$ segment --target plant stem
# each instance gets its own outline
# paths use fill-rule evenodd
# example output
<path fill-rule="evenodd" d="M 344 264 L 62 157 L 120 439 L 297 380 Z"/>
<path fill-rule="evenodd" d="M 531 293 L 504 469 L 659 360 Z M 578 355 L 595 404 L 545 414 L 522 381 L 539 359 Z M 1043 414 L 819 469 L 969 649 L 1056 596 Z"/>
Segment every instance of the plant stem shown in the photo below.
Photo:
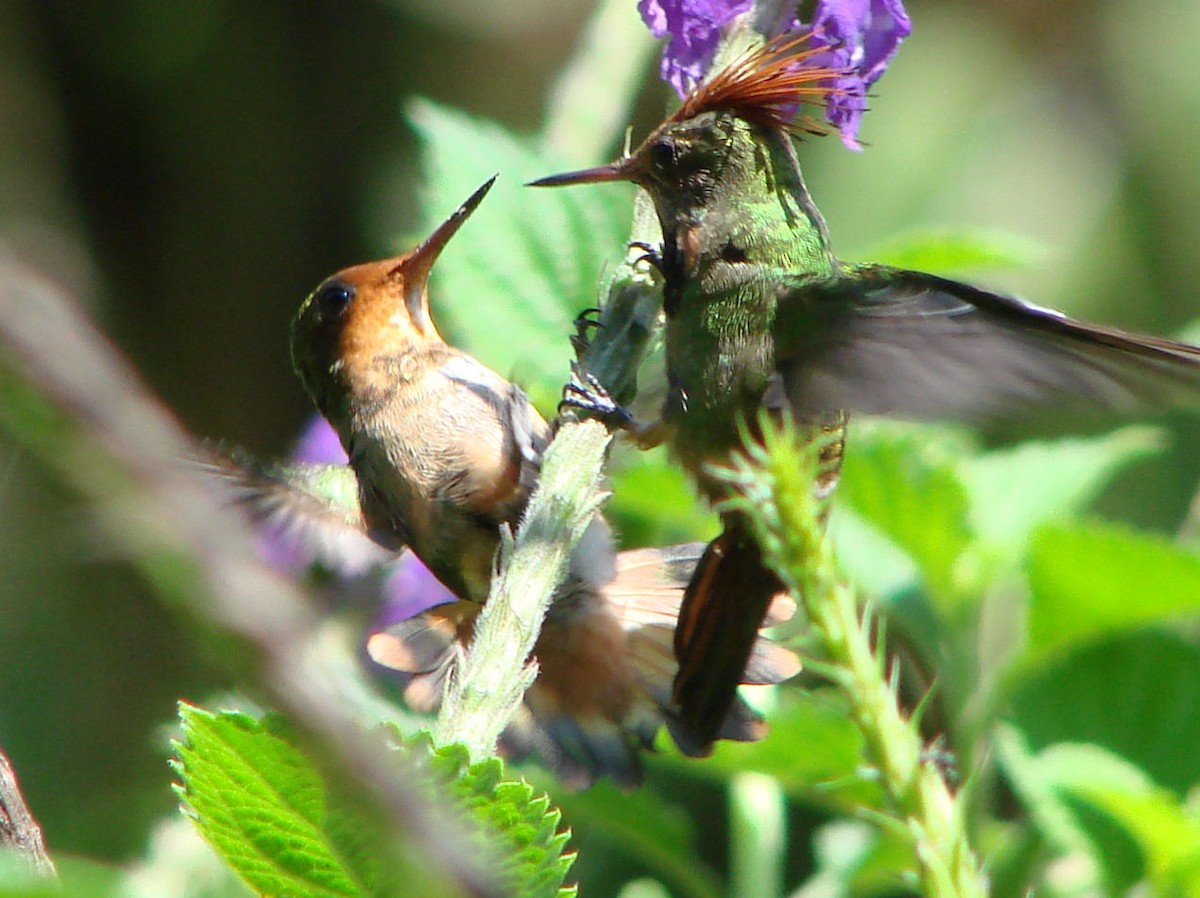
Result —
<path fill-rule="evenodd" d="M 731 831 L 730 858 L 731 881 L 730 894 L 734 898 L 777 898 L 783 893 L 783 878 L 786 855 L 786 800 L 779 781 L 762 773 L 743 772 L 735 775 L 729 784 L 730 826 Z"/>
<path fill-rule="evenodd" d="M 853 593 L 838 575 L 831 546 L 821 522 L 822 502 L 812 494 L 818 468 L 819 438 L 763 421 L 764 444 L 749 446 L 725 474 L 741 495 L 728 504 L 751 520 L 769 562 L 805 609 L 814 632 L 822 642 L 832 680 L 846 693 L 854 720 L 864 737 L 867 754 L 876 768 L 888 805 L 885 811 L 911 839 L 919 871 L 920 893 L 931 898 L 981 898 L 987 894 L 985 878 L 966 838 L 964 811 L 933 763 L 925 759 L 924 744 L 915 723 L 903 714 L 882 659 L 882 647 L 876 648 L 870 616 L 860 614 Z"/>
<path fill-rule="evenodd" d="M 501 547 L 498 572 L 476 624 L 474 641 L 451 678 L 434 731 L 438 744 L 463 743 L 474 761 L 494 754 L 496 742 L 536 676 L 536 666 L 528 662 L 544 617 L 568 569 L 570 555 L 603 499 L 598 490 L 610 437 L 602 424 L 570 418 L 560 421 L 556 436 L 544 455 L 539 483 L 516 535 Z M 541 145 L 569 159 L 592 160 L 611 143 L 626 115 L 646 59 L 655 44 L 625 0 L 606 0 L 594 15 L 549 102 L 546 123 L 540 138 Z M 606 285 L 600 325 L 581 352 L 580 364 L 623 403 L 636 393 L 636 373 L 660 328 L 661 300 L 653 270 L 639 260 L 645 250 L 631 248 Z M 653 242 L 661 239 L 653 209 L 640 197 L 635 209 L 631 240 Z M 579 96 L 607 98 L 604 106 L 579 102 Z M 614 44 L 624 48 L 622 53 L 611 53 Z"/>
<path fill-rule="evenodd" d="M 55 865 L 46 851 L 41 829 L 26 804 L 10 761 L 4 752 L 0 750 L 0 849 L 10 849 L 23 859 L 31 872 L 46 879 L 54 879 L 57 874 Z"/>
<path fill-rule="evenodd" d="M 605 497 L 599 492 L 599 479 L 610 436 L 602 424 L 590 421 L 563 426 L 543 457 L 541 477 L 514 540 L 505 540 L 501 550 L 501 573 L 493 580 L 489 598 L 479 616 L 474 640 L 450 681 L 435 730 L 435 741 L 440 744 L 464 743 L 473 761 L 493 756 L 499 736 L 515 712 L 524 693 L 536 676 L 536 665 L 528 660 L 556 589 L 566 577 L 571 553 Z"/>

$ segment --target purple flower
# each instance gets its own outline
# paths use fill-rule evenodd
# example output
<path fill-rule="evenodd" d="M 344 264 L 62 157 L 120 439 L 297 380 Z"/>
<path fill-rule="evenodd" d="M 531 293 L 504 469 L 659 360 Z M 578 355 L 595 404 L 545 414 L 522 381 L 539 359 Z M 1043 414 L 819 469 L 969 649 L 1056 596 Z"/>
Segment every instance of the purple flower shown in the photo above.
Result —
<path fill-rule="evenodd" d="M 749 10 L 754 0 L 639 0 L 638 11 L 655 37 L 670 36 L 662 57 L 661 76 L 683 97 L 702 79 L 712 62 L 720 36 L 720 28 L 737 16 Z"/>
<path fill-rule="evenodd" d="M 867 90 L 882 75 L 902 40 L 911 33 L 911 24 L 900 0 L 818 0 L 809 29 L 813 32 L 813 46 L 828 48 L 826 52 L 812 57 L 804 64 L 844 70 L 826 99 L 826 118 L 838 129 L 847 148 L 861 149 L 856 137 L 866 105 Z M 752 7 L 752 0 L 639 0 L 638 10 L 655 37 L 668 37 L 661 65 L 662 76 L 683 96 L 705 76 L 715 54 L 722 26 Z M 793 31 L 802 27 L 797 18 L 784 23 L 784 30 Z"/>
<path fill-rule="evenodd" d="M 813 58 L 813 63 L 845 71 L 836 83 L 836 90 L 827 97 L 826 118 L 840 130 L 844 144 L 851 149 L 861 149 L 856 136 L 866 107 L 866 96 L 871 85 L 881 77 L 903 39 L 911 33 L 911 24 L 900 0 L 819 0 L 811 26 L 815 45 L 829 47 L 828 52 Z"/>
<path fill-rule="evenodd" d="M 390 625 L 409 618 L 434 606 L 457 600 L 457 596 L 444 586 L 412 552 L 405 551 L 393 564 L 384 586 L 385 603 L 375 621 L 373 630 L 383 629 Z"/>
<path fill-rule="evenodd" d="M 317 464 L 348 464 L 349 459 L 335 431 L 323 416 L 315 415 L 304 428 L 293 449 L 292 456 L 293 461 Z"/>

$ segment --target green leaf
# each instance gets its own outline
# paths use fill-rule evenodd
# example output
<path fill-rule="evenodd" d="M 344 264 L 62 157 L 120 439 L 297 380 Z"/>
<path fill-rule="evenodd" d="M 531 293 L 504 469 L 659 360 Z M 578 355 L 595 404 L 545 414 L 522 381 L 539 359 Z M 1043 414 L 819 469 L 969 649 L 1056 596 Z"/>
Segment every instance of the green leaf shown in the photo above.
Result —
<path fill-rule="evenodd" d="M 422 207 L 425 234 L 444 219 L 481 183 L 496 172 L 502 175 L 479 210 L 453 240 L 434 269 L 431 299 L 433 318 L 449 341 L 462 346 L 504 375 L 511 375 L 535 395 L 558 397 L 572 355 L 568 340 L 576 314 L 595 304 L 607 260 L 621 257 L 631 221 L 633 190 L 627 185 L 612 185 L 591 189 L 554 190 L 523 187 L 525 181 L 564 169 L 563 161 L 541 154 L 532 144 L 491 123 L 421 100 L 412 104 L 408 115 L 422 142 Z"/>
<path fill-rule="evenodd" d="M 697 497 L 694 489 L 681 469 L 667 459 L 665 448 L 640 453 L 627 464 L 622 464 L 621 446 L 618 446 L 609 469 L 613 495 L 606 504 L 605 513 L 617 527 L 626 545 L 666 545 L 701 539 L 711 539 L 716 533 L 716 517 Z"/>
<path fill-rule="evenodd" d="M 576 856 L 564 851 L 570 832 L 560 830 L 561 812 L 551 805 L 549 798 L 524 780 L 505 780 L 502 761 L 494 757 L 469 766 L 465 747 L 454 745 L 435 750 L 430 761 L 431 770 L 489 837 L 499 859 L 498 879 L 513 894 L 531 898 L 571 898 L 577 891 L 575 886 L 561 886 Z"/>
<path fill-rule="evenodd" d="M 968 498 L 955 460 L 939 446 L 933 430 L 877 425 L 848 444 L 838 496 L 860 516 L 893 541 L 916 562 L 933 598 L 945 611 L 958 605 L 973 584 L 964 579 L 962 561 L 974 538 L 969 522 Z"/>
<path fill-rule="evenodd" d="M 1156 781 L 1183 794 L 1200 783 L 1200 718 L 1195 709 L 1200 706 L 1200 648 L 1179 637 L 1163 631 L 1149 629 L 1118 635 L 1021 672 L 1022 677 L 1009 696 L 1009 719 L 1034 752 L 1060 742 L 1091 742 L 1121 756 L 1148 773 Z M 1078 617 L 1088 617 L 1091 611 L 1082 603 L 1077 609 Z"/>
<path fill-rule="evenodd" d="M 314 898 L 333 896 L 409 896 L 446 894 L 445 884 L 433 883 L 418 859 L 402 856 L 383 836 L 388 831 L 363 807 L 327 781 L 294 742 L 282 717 L 269 716 L 260 721 L 238 712 L 213 713 L 181 705 L 186 741 L 177 747 L 185 809 L 211 845 L 250 886 L 262 894 Z M 559 831 L 560 813 L 526 783 L 504 779 L 501 762 L 494 759 L 470 766 L 461 745 L 433 751 L 426 733 L 400 745 L 399 754 L 412 762 L 396 774 L 424 777 L 430 800 L 458 806 L 477 824 L 475 845 L 468 837 L 461 850 L 485 854 L 505 892 L 533 898 L 565 898 L 574 894 L 574 887 L 560 887 L 574 857 L 562 851 L 570 834 Z"/>
<path fill-rule="evenodd" d="M 1016 729 L 1001 728 L 995 737 L 998 753 L 1008 780 L 1037 829 L 1059 856 L 1071 858 L 1068 890 L 1082 894 L 1102 891 L 1108 894 L 1122 894 L 1141 877 L 1143 868 L 1141 853 L 1134 839 L 1113 821 L 1075 798 L 1070 791 L 1070 784 L 1078 776 L 1109 782 L 1143 776 L 1134 766 L 1097 746 L 1081 743 L 1062 743 L 1034 753 Z"/>
<path fill-rule="evenodd" d="M 1125 781 L 1076 776 L 1064 787 L 1071 789 L 1080 799 L 1089 801 L 1123 826 L 1141 848 L 1154 894 L 1200 896 L 1200 813 L 1196 807 L 1181 804 L 1169 791 L 1142 780 Z M 1077 774 L 1079 767 L 1073 765 L 1072 774 Z"/>
<path fill-rule="evenodd" d="M 1079 512 L 1093 500 L 1116 473 L 1129 464 L 1157 451 L 1161 446 L 1161 432 L 1151 427 L 1129 427 L 1095 437 L 1026 442 L 1014 447 L 989 452 L 965 460 L 959 470 L 971 498 L 971 524 L 980 536 L 1013 560 L 1023 557 L 1032 530 L 1046 521 Z"/>
<path fill-rule="evenodd" d="M 840 794 L 829 786 L 831 782 L 851 780 L 862 765 L 863 738 L 850 718 L 848 710 L 835 691 L 827 689 L 780 691 L 781 706 L 769 716 L 770 732 L 766 739 L 750 743 L 717 742 L 712 758 L 702 762 L 686 759 L 679 760 L 706 775 L 716 773 L 724 778 L 740 772 L 755 772 L 773 776 L 792 796 L 831 802 Z M 856 792 L 853 801 L 862 797 Z"/>
<path fill-rule="evenodd" d="M 817 829 L 812 840 L 815 859 L 815 871 L 798 894 L 830 896 L 866 896 L 895 894 L 898 870 L 911 877 L 913 863 L 911 845 L 897 831 L 870 825 L 858 820 L 836 820 Z"/>
<path fill-rule="evenodd" d="M 1200 612 L 1200 559 L 1160 536 L 1137 532 L 1112 524 L 1067 525 L 1046 524 L 1034 533 L 1029 561 L 1029 577 L 1032 595 L 1027 630 L 1028 640 L 1022 664 L 1035 664 L 1046 656 L 1064 651 L 1108 635 Z"/>
<path fill-rule="evenodd" d="M 849 578 L 862 593 L 875 599 L 884 599 L 890 602 L 898 596 L 914 591 L 920 583 L 921 573 L 910 555 L 875 527 L 842 503 L 835 502 L 830 520 L 830 530 L 839 565 Z"/>
<path fill-rule="evenodd" d="M 259 721 L 240 713 L 213 714 L 184 704 L 180 710 L 186 741 L 178 744 L 178 769 L 182 782 L 180 793 L 187 813 L 213 847 L 252 888 L 266 895 L 290 895 L 310 897 L 400 895 L 400 878 L 390 878 L 382 867 L 389 852 L 372 852 L 365 844 L 372 821 L 354 820 L 349 810 L 338 806 L 316 768 L 292 741 L 281 718 L 272 716 Z"/>
<path fill-rule="evenodd" d="M 1034 756 L 1013 731 L 1001 733 L 1001 757 L 1019 793 L 1033 811 L 1034 817 L 1059 848 L 1085 849 L 1105 871 L 1109 891 L 1123 893 L 1145 874 L 1154 895 L 1200 895 L 1200 815 L 1125 758 L 1090 743 L 1054 743 Z"/>
<path fill-rule="evenodd" d="M 868 258 L 899 267 L 940 274 L 952 274 L 989 269 L 1029 267 L 1045 257 L 1044 249 L 1036 242 L 1020 234 L 990 231 L 957 230 L 953 231 L 914 231 L 875 248 Z"/>

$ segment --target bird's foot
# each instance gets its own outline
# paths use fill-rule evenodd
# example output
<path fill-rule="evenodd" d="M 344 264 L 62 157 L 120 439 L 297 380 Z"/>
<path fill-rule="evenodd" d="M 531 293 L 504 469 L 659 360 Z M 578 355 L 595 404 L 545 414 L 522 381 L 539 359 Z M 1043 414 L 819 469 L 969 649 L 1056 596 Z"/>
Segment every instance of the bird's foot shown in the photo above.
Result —
<path fill-rule="evenodd" d="M 602 383 L 593 375 L 576 362 L 571 365 L 572 377 L 564 387 L 563 397 L 558 406 L 560 414 L 565 410 L 569 409 L 579 413 L 580 417 L 599 420 L 611 430 L 636 431 L 638 428 L 632 413 L 614 400 Z"/>

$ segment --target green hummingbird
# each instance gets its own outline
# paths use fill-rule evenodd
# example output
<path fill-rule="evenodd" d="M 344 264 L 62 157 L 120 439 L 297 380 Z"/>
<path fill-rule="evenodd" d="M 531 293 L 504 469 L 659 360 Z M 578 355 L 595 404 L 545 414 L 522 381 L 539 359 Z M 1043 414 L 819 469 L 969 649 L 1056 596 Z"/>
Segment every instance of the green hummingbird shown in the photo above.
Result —
<path fill-rule="evenodd" d="M 708 468 L 727 461 L 741 443 L 740 424 L 753 425 L 760 409 L 793 417 L 801 426 L 839 432 L 848 413 L 979 423 L 1015 416 L 1032 407 L 1076 399 L 1117 410 L 1200 396 L 1200 348 L 1081 322 L 1025 301 L 929 274 L 876 264 L 848 264 L 834 255 L 825 222 L 805 187 L 792 136 L 831 130 L 796 111 L 805 103 L 820 105 L 841 72 L 815 64 L 818 51 L 803 35 L 781 36 L 735 61 L 695 89 L 632 153 L 608 165 L 539 179 L 534 187 L 631 180 L 651 196 L 662 229 L 662 250 L 653 255 L 663 275 L 668 394 L 658 423 L 632 428 L 643 446 L 662 440 L 712 501 L 725 499 L 727 488 Z M 740 514 L 725 513 L 722 533 L 710 544 L 686 591 L 675 643 L 680 667 L 673 688 L 683 722 L 712 737 L 737 688 L 737 681 L 770 596 L 779 590 Z M 829 490 L 836 483 L 841 441 L 831 439 L 817 489 Z M 625 414 L 590 387 L 580 403 L 598 412 Z"/>
<path fill-rule="evenodd" d="M 460 601 L 445 604 L 371 634 L 365 648 L 373 661 L 405 674 L 405 699 L 415 710 L 436 710 L 455 656 L 469 643 L 480 607 L 487 598 L 503 527 L 516 527 L 536 483 L 551 429 L 519 387 L 442 338 L 430 313 L 427 280 L 436 260 L 491 187 L 489 180 L 417 247 L 396 258 L 349 267 L 327 278 L 305 299 L 292 324 L 293 365 L 311 398 L 337 434 L 349 464 L 262 464 L 244 454 L 214 455 L 207 463 L 244 505 L 296 536 L 325 567 L 354 574 L 410 549 Z M 695 737 L 671 712 L 672 636 L 685 585 L 704 547 L 700 544 L 617 552 L 605 520 L 596 516 L 572 555 L 568 579 L 556 593 L 534 650 L 540 673 L 501 743 L 511 757 L 536 753 L 570 785 L 585 786 L 602 774 L 630 787 L 641 779 L 640 748 L 649 747 L 663 724 L 686 754 L 703 753 L 711 739 Z M 742 682 L 772 684 L 795 674 L 800 665 L 792 652 L 760 639 Z M 721 719 L 720 738 L 758 740 L 767 730 L 750 706 L 737 702 Z M 795 604 L 785 595 L 775 597 L 774 622 L 788 618 Z"/>

